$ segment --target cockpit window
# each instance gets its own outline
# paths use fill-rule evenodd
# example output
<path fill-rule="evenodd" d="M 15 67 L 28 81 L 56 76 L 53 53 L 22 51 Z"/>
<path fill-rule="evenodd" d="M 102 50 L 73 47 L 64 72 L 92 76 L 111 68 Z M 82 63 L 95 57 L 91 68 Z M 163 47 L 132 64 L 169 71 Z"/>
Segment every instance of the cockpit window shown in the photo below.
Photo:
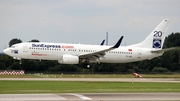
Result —
<path fill-rule="evenodd" d="M 11 46 L 10 48 L 15 48 L 15 46 Z"/>

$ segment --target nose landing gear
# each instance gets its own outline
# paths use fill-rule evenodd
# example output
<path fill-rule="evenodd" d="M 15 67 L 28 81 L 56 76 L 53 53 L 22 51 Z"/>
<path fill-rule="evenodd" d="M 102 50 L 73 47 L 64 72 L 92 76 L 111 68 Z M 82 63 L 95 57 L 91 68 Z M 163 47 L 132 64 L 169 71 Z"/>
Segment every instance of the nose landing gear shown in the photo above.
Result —
<path fill-rule="evenodd" d="M 21 58 L 16 57 L 12 57 L 14 58 L 12 59 L 19 60 L 19 64 L 22 64 Z"/>

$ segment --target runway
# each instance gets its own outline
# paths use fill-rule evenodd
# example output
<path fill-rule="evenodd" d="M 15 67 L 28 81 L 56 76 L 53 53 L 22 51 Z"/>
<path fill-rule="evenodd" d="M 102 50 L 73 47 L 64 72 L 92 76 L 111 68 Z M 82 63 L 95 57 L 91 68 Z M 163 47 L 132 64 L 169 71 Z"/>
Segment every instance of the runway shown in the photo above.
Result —
<path fill-rule="evenodd" d="M 71 93 L 63 93 L 59 94 L 0 94 L 0 101 L 82 101 L 86 100 L 99 101 L 152 101 L 157 100 L 155 101 L 162 100 L 170 101 L 174 100 L 175 101 L 180 100 L 180 93 L 75 93 L 77 94 Z M 180 79 L 178 78 L 0 78 L 0 80 L 5 80 L 30 81 L 86 81 L 109 82 L 150 82 L 163 82 L 176 83 L 180 83 Z"/>
<path fill-rule="evenodd" d="M 176 83 L 180 83 L 180 79 L 178 78 L 0 78 L 0 80 L 15 80 L 22 81 L 20 80 L 27 81 L 90 81 L 105 82 L 133 82 L 131 81 L 136 82 L 165 82 Z"/>
<path fill-rule="evenodd" d="M 98 93 L 82 94 L 84 93 L 77 94 L 71 93 L 67 93 L 65 94 L 1 94 L 0 97 L 0 101 L 58 101 L 82 101 L 86 100 L 99 101 L 152 101 L 156 100 L 156 101 L 160 100 L 167 101 L 171 101 L 180 100 L 180 93 Z"/>

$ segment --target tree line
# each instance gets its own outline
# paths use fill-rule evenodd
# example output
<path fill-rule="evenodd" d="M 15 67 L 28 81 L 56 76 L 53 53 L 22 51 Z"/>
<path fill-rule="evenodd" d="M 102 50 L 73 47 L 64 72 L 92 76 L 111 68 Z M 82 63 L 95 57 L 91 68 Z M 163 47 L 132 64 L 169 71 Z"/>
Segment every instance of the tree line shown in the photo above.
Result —
<path fill-rule="evenodd" d="M 0 57 L 0 70 L 24 70 L 30 72 L 38 71 L 39 72 L 53 72 L 57 73 L 60 72 L 64 72 L 83 73 L 87 72 L 98 73 L 128 73 L 137 72 L 146 73 L 155 72 L 162 73 L 175 72 L 179 73 L 180 71 L 180 47 L 179 49 L 180 43 L 180 33 L 178 32 L 174 33 L 172 33 L 165 38 L 165 40 L 163 48 L 167 48 L 176 47 L 175 49 L 168 51 L 167 51 L 161 56 L 150 60 L 146 60 L 137 62 L 129 63 L 119 63 L 115 64 L 103 63 L 92 63 L 91 66 L 93 68 L 86 70 L 88 69 L 81 68 L 83 67 L 82 64 L 74 65 L 59 64 L 57 61 L 44 60 L 38 61 L 40 60 L 28 60 L 24 59 L 22 60 L 22 64 L 19 64 L 19 60 L 15 60 L 11 57 L 4 54 L 1 54 Z M 19 39 L 15 38 L 9 41 L 9 47 L 13 45 L 14 44 L 23 42 Z M 39 42 L 39 40 L 34 39 L 29 42 Z"/>

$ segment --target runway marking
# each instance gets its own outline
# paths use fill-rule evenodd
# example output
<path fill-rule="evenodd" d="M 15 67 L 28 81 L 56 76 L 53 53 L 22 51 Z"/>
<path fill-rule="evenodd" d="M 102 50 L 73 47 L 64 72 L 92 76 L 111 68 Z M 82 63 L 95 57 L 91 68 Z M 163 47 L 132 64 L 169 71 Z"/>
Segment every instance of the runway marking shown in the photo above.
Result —
<path fill-rule="evenodd" d="M 68 95 L 73 95 L 80 98 L 84 100 L 92 100 L 92 99 L 83 95 L 79 94 L 75 94 L 72 93 Z"/>

